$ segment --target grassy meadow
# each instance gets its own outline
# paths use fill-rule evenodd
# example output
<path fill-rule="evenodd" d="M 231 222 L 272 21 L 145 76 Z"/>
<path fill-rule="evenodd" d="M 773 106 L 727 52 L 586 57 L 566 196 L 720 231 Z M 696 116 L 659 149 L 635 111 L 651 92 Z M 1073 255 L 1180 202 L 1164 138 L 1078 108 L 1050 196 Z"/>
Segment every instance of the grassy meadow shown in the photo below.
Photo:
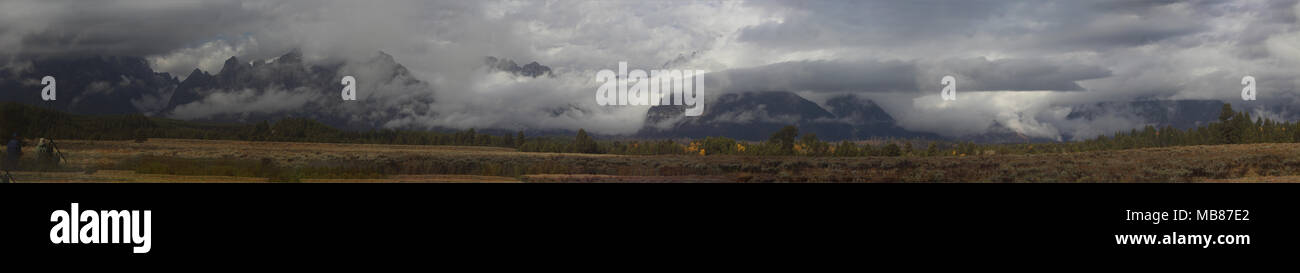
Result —
<path fill-rule="evenodd" d="M 1050 154 L 983 155 L 952 157 L 833 157 L 710 155 L 627 155 L 521 152 L 509 148 L 469 146 L 395 145 L 170 139 L 150 139 L 144 142 L 122 141 L 63 140 L 58 143 L 67 160 L 59 169 L 36 170 L 30 156 L 24 157 L 25 170 L 13 173 L 18 182 L 1203 182 L 1235 182 L 1242 181 L 1289 182 L 1291 176 L 1300 176 L 1300 143 L 1209 145 Z M 30 146 L 24 148 L 27 155 L 35 154 Z"/>

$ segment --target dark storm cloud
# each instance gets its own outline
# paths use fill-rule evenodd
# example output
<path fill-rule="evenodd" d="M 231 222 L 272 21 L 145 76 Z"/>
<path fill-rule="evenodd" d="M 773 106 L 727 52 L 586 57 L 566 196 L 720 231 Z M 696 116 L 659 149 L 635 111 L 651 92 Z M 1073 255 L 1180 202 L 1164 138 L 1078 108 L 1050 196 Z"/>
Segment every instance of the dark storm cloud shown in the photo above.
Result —
<path fill-rule="evenodd" d="M 867 45 L 904 45 L 921 40 L 931 40 L 953 35 L 966 35 L 974 33 L 983 21 L 1002 14 L 1010 1 L 974 0 L 970 1 L 754 1 L 751 5 L 770 10 L 789 10 L 783 21 L 769 22 L 740 29 L 739 41 L 776 47 L 814 47 L 844 44 Z"/>
<path fill-rule="evenodd" d="M 1144 45 L 1205 31 L 1207 27 L 1194 8 L 1185 10 L 1161 1 L 1141 2 L 1106 2 L 1124 4 L 1088 4 L 1084 1 L 1074 1 L 1057 6 L 1058 10 L 1051 10 L 1046 16 L 1061 16 L 1056 20 L 1045 20 L 1049 18 L 1034 18 L 1030 20 L 1040 20 L 1049 22 L 1042 29 L 1026 34 L 1033 45 L 1042 46 L 1101 51 L 1116 47 L 1126 47 Z M 1090 10 L 1094 12 L 1079 12 Z"/>
<path fill-rule="evenodd" d="M 759 1 L 754 5 L 786 15 L 781 19 L 741 29 L 740 41 L 775 47 L 797 48 L 839 46 L 913 46 L 919 43 L 951 43 L 949 50 L 970 50 L 979 45 L 963 45 L 952 41 L 980 37 L 990 38 L 998 48 L 1032 48 L 1036 50 L 1100 50 L 1149 44 L 1206 31 L 1207 27 L 1204 18 L 1224 9 L 1219 1 L 1063 1 Z M 1267 13 L 1285 19 L 1292 12 Z M 1286 6 L 1284 2 L 1270 6 Z"/>
<path fill-rule="evenodd" d="M 941 73 L 945 72 L 957 78 L 960 90 L 979 91 L 1026 91 L 1041 90 L 1064 91 L 1080 91 L 1085 90 L 1076 82 L 1084 80 L 1102 78 L 1111 76 L 1111 72 L 1105 68 L 1092 65 L 1025 59 L 1007 59 L 991 61 L 985 58 L 971 58 L 967 59 L 956 59 L 941 61 L 937 67 L 932 70 Z M 930 78 L 938 78 L 936 74 Z"/>
<path fill-rule="evenodd" d="M 1156 7 L 1183 2 L 1208 2 L 1206 1 L 1193 1 L 1171 0 L 1102 0 L 1089 4 L 1098 10 L 1105 11 L 1119 11 L 1144 10 Z M 1084 3 L 1088 1 L 1080 1 Z"/>
<path fill-rule="evenodd" d="M 720 73 L 715 77 L 705 78 L 709 80 L 715 79 L 720 82 L 705 84 L 724 87 L 723 92 L 768 91 L 801 91 L 805 90 L 831 92 L 857 91 L 880 92 L 908 91 L 917 89 L 916 81 L 917 69 L 914 63 L 898 61 L 871 61 L 849 62 L 827 61 L 799 61 L 774 64 L 760 67 L 730 70 Z"/>
<path fill-rule="evenodd" d="M 1 19 L 8 27 L 0 29 L 0 35 L 9 37 L 18 41 L 4 49 L 3 53 L 31 57 L 42 57 L 72 55 L 113 55 L 144 56 L 166 53 L 180 48 L 196 46 L 198 42 L 224 37 L 237 38 L 256 30 L 258 26 L 268 20 L 265 14 L 253 9 L 246 9 L 240 1 L 40 1 L 36 2 L 18 1 L 5 4 L 5 8 L 20 10 L 38 10 L 42 12 L 7 20 Z"/>
<path fill-rule="evenodd" d="M 958 79 L 960 91 L 1031 91 L 1042 90 L 1065 91 L 1083 91 L 1078 81 L 1101 78 L 1111 76 L 1111 71 L 1097 66 L 1040 60 L 1018 59 L 989 60 L 985 58 L 969 58 L 931 61 L 800 61 L 780 63 L 758 67 L 729 70 L 711 76 L 708 85 L 721 87 L 723 92 L 772 91 L 859 92 L 927 92 L 941 90 L 939 83 L 943 76 L 951 75 Z"/>

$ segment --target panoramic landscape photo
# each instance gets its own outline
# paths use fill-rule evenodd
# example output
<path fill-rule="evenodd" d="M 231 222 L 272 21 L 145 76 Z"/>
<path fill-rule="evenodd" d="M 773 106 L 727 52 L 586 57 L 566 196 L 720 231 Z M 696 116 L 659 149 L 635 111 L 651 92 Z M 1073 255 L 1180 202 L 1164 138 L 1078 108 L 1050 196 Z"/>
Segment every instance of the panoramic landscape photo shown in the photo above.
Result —
<path fill-rule="evenodd" d="M 0 136 L 4 137 L 2 181 L 9 183 L 76 182 L 1282 182 L 1300 181 L 1300 6 L 1296 0 L 1187 1 L 1066 0 L 1060 1 L 776 1 L 233 1 L 46 1 L 0 0 Z"/>

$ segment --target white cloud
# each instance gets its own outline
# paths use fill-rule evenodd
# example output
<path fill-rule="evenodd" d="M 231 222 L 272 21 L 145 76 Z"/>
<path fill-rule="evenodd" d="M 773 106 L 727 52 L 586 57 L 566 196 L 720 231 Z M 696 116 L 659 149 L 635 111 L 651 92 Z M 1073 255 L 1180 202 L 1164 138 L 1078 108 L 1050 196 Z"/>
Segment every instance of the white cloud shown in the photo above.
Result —
<path fill-rule="evenodd" d="M 214 40 L 196 47 L 179 49 L 166 54 L 152 56 L 147 58 L 151 65 L 156 71 L 169 73 L 183 80 L 196 68 L 213 75 L 219 71 L 226 60 L 233 56 L 243 56 L 247 48 L 256 47 L 257 43 L 256 38 L 248 38 L 233 43 L 227 40 Z"/>
<path fill-rule="evenodd" d="M 299 89 L 295 90 L 281 90 L 277 89 L 259 90 L 245 89 L 237 91 L 212 91 L 210 95 L 206 96 L 203 100 L 179 106 L 174 111 L 172 117 L 183 119 L 204 119 L 219 115 L 232 115 L 244 117 L 251 114 L 269 114 L 299 110 L 308 103 L 322 98 L 315 93 L 308 90 Z"/>
<path fill-rule="evenodd" d="M 672 64 L 680 69 L 704 69 L 723 75 L 785 64 L 903 62 L 916 69 L 913 80 L 876 79 L 895 75 L 867 69 L 869 65 L 843 65 L 844 72 L 802 68 L 784 79 L 764 73 L 760 83 L 824 83 L 821 79 L 842 83 L 832 92 L 891 91 L 873 96 L 907 128 L 956 135 L 980 132 L 995 122 L 1028 135 L 1047 137 L 1108 130 L 1130 124 L 1123 121 L 1077 124 L 1059 119 L 1062 106 L 1112 100 L 1153 99 L 1230 99 L 1239 86 L 1233 81 L 1248 73 L 1260 79 L 1261 100 L 1292 101 L 1300 84 L 1300 33 L 1295 26 L 1300 8 L 1293 0 L 1194 1 L 958 1 L 927 5 L 908 1 L 371 1 L 107 1 L 90 4 L 19 0 L 0 3 L 0 54 L 8 56 L 78 52 L 148 55 L 153 68 L 183 77 L 194 67 L 213 72 L 232 54 L 246 60 L 270 58 L 299 47 L 310 61 L 363 62 L 376 51 L 387 52 L 437 92 L 433 101 L 413 106 L 411 90 L 402 86 L 368 87 L 376 108 L 387 107 L 411 114 L 382 123 L 392 127 L 586 128 L 598 133 L 630 133 L 641 127 L 645 108 L 595 106 L 593 72 L 627 61 L 635 68 L 655 68 L 680 56 L 695 55 Z M 186 107 L 183 116 L 277 109 L 251 100 L 269 95 L 289 106 L 308 99 L 280 91 L 255 94 L 239 91 Z M 484 56 L 507 58 L 523 63 L 535 61 L 554 68 L 556 78 L 522 79 L 482 70 Z M 932 104 L 940 75 L 961 75 L 958 102 Z M 712 87 L 721 90 L 748 84 L 767 87 L 780 85 L 748 82 Z M 962 86 L 984 90 L 1015 90 L 1032 92 L 967 92 Z M 798 92 L 827 87 L 804 84 Z"/>

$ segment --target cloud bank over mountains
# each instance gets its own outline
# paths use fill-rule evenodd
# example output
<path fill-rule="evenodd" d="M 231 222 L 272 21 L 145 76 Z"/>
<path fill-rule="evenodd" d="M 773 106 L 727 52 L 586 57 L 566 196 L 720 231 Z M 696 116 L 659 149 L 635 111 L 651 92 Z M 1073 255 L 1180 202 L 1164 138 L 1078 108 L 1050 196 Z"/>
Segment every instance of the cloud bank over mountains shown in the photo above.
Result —
<path fill-rule="evenodd" d="M 1239 104 L 1240 78 L 1248 74 L 1258 79 L 1259 101 L 1247 104 L 1266 116 L 1294 117 L 1281 106 L 1300 102 L 1300 28 L 1296 28 L 1300 10 L 1295 0 L 1089 1 L 825 1 L 308 1 L 16 1 L 0 1 L 0 64 L 8 71 L 30 70 L 33 60 L 99 56 L 142 56 L 153 70 L 171 74 L 179 83 L 195 75 L 219 75 L 229 58 L 267 63 L 297 48 L 303 63 L 357 74 L 363 100 L 329 109 L 353 122 L 391 128 L 585 129 L 604 134 L 631 134 L 643 128 L 648 107 L 596 106 L 594 71 L 616 68 L 620 60 L 640 69 L 704 69 L 710 98 L 738 92 L 791 91 L 826 107 L 830 99 L 844 95 L 870 99 L 906 129 L 956 137 L 983 133 L 998 125 L 1030 137 L 1066 140 L 1089 137 L 1154 122 L 1130 115 L 1095 115 L 1095 122 L 1081 122 L 1069 114 L 1098 103 L 1161 100 L 1219 100 Z M 185 105 L 165 105 L 181 89 L 132 85 L 152 93 L 131 98 L 140 111 L 191 120 L 251 112 L 306 111 L 337 97 L 338 78 L 304 88 L 264 86 L 207 92 Z M 488 68 L 483 59 L 490 56 L 526 64 L 534 61 L 550 68 L 549 77 L 527 77 Z M 407 80 L 392 80 L 375 58 L 379 51 L 391 56 L 420 87 L 410 89 Z M 958 101 L 941 101 L 939 80 L 946 74 L 958 78 Z M 151 84 L 166 85 L 144 74 Z"/>

